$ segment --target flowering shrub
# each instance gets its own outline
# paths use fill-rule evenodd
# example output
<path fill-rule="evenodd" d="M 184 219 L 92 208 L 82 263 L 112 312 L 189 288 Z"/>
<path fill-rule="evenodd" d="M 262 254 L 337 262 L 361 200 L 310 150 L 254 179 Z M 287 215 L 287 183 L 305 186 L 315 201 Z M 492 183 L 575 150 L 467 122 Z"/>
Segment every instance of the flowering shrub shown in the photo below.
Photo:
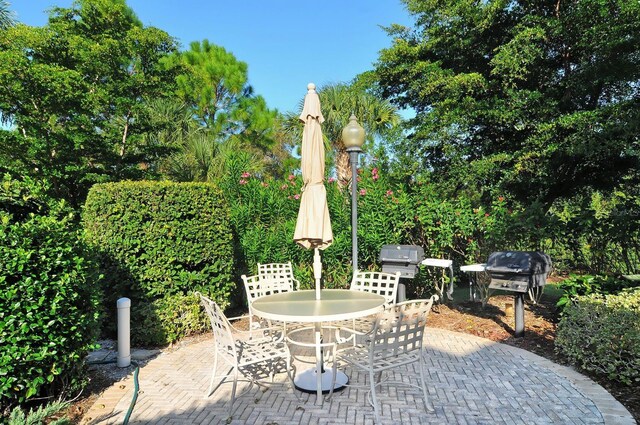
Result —
<path fill-rule="evenodd" d="M 507 206 L 507 199 L 503 196 L 497 197 L 491 206 L 473 205 L 466 199 L 442 199 L 431 185 L 418 183 L 410 186 L 391 183 L 383 171 L 376 167 L 358 170 L 358 264 L 361 269 L 380 268 L 378 258 L 381 247 L 386 244 L 416 244 L 423 247 L 427 256 L 439 258 L 453 258 L 457 264 L 479 261 L 492 250 L 514 248 L 516 244 L 505 245 L 506 236 L 503 227 L 510 223 L 517 223 L 519 219 Z M 226 182 L 227 192 L 234 195 L 228 199 L 231 205 L 232 222 L 238 238 L 241 270 L 237 273 L 255 273 L 257 263 L 292 261 L 295 273 L 306 286 L 312 286 L 312 253 L 297 246 L 292 239 L 296 222 L 303 183 L 301 177 L 292 174 L 282 180 L 264 180 L 257 176 L 239 170 L 237 175 L 228 176 Z M 341 191 L 331 176 L 325 183 L 334 237 L 334 243 L 322 253 L 324 287 L 348 287 L 351 273 L 351 200 L 350 189 Z M 425 273 L 415 279 L 418 287 L 431 287 Z"/>

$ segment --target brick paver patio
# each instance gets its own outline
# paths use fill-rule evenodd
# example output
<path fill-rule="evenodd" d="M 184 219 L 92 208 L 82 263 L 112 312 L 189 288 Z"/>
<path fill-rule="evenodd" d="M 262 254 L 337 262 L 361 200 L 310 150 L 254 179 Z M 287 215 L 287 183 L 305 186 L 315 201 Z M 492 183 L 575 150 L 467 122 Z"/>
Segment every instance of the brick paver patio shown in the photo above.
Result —
<path fill-rule="evenodd" d="M 636 423 L 627 410 L 600 386 L 579 373 L 524 350 L 465 334 L 430 328 L 427 333 L 427 369 L 429 400 L 436 412 L 427 414 L 422 403 L 421 391 L 413 387 L 383 385 L 380 394 L 383 423 L 394 424 L 614 424 L 624 425 Z M 130 420 L 131 424 L 264 424 L 274 425 L 297 424 L 373 424 L 373 410 L 366 401 L 368 387 L 350 387 L 336 394 L 322 406 L 315 406 L 315 395 L 298 392 L 299 401 L 287 385 L 275 385 L 264 391 L 255 385 L 237 399 L 232 419 L 228 420 L 228 403 L 231 384 L 225 384 L 208 398 L 203 397 L 211 374 L 213 342 L 208 340 L 183 347 L 171 353 L 164 353 L 153 359 L 139 370 L 140 393 Z M 110 424 L 121 423 L 131 402 L 134 385 L 130 377 L 106 390 L 84 417 L 82 424 Z M 417 383 L 417 372 L 411 367 L 394 373 L 390 379 Z M 366 384 L 365 375 L 345 369 L 353 384 Z M 309 365 L 297 363 L 298 370 L 305 370 Z M 249 385 L 243 382 L 239 384 L 239 393 Z M 283 375 L 277 377 L 279 382 L 287 381 Z"/>

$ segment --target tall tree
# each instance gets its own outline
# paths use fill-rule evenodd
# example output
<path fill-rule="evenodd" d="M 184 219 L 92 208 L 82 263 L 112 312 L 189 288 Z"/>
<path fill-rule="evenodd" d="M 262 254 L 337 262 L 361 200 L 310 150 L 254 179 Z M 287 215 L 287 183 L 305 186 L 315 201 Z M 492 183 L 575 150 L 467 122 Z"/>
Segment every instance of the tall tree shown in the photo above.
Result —
<path fill-rule="evenodd" d="M 359 123 L 365 129 L 367 137 L 365 150 L 371 151 L 377 139 L 385 137 L 400 124 L 401 118 L 396 108 L 391 103 L 368 91 L 357 80 L 350 84 L 339 83 L 326 85 L 318 89 L 323 115 L 325 119 L 322 129 L 326 145 L 333 151 L 337 180 L 340 187 L 345 187 L 351 179 L 350 159 L 341 138 L 342 130 L 348 123 L 352 113 L 356 115 Z M 300 126 L 297 114 L 290 113 L 287 120 L 289 133 L 295 134 L 296 140 L 301 140 Z"/>
<path fill-rule="evenodd" d="M 173 55 L 171 63 L 180 65 L 183 70 L 177 77 L 176 95 L 193 109 L 194 114 L 201 124 L 222 140 L 234 136 L 239 137 L 249 145 L 268 149 L 273 143 L 272 129 L 277 112 L 268 108 L 263 98 L 254 94 L 253 89 L 248 83 L 247 64 L 239 60 L 224 48 L 211 43 L 206 39 L 201 42 L 195 41 L 190 44 L 190 49 Z"/>
<path fill-rule="evenodd" d="M 384 95 L 397 105 L 414 109 L 418 115 L 411 122 L 413 134 L 399 149 L 416 158 L 436 178 L 474 189 L 498 188 L 508 190 L 525 201 L 540 200 L 548 205 L 559 197 L 568 196 L 584 188 L 611 188 L 638 167 L 640 123 L 640 5 L 636 0 L 491 0 L 479 2 L 474 0 L 403 0 L 416 22 L 414 29 L 393 25 L 387 30 L 393 38 L 393 46 L 381 52 L 376 70 Z"/>
<path fill-rule="evenodd" d="M 138 164 L 151 162 L 156 147 L 145 145 L 143 135 L 147 129 L 144 111 L 148 99 L 162 96 L 173 84 L 175 72 L 160 65 L 160 60 L 176 49 L 175 41 L 166 33 L 153 27 L 144 28 L 124 0 L 78 0 L 70 9 L 57 8 L 52 11 L 47 25 L 41 28 L 18 25 L 0 32 L 0 114 L 15 124 L 15 131 L 0 131 L 0 164 L 51 183 L 55 195 L 66 199 L 76 206 L 81 204 L 88 189 L 94 182 L 126 178 L 140 178 L 146 176 L 146 169 Z"/>
<path fill-rule="evenodd" d="M 0 30 L 7 28 L 15 24 L 15 16 L 12 12 L 9 7 L 10 5 L 8 1 L 4 0 L 0 0 Z"/>

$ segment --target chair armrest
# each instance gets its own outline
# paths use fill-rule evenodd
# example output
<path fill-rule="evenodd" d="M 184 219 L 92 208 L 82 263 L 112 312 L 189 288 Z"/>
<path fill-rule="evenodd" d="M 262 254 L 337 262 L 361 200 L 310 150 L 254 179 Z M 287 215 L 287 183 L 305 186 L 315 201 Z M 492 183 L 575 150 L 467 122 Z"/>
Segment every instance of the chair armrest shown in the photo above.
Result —
<path fill-rule="evenodd" d="M 300 288 L 300 283 L 297 279 L 293 278 L 292 277 L 292 281 L 295 282 L 295 286 L 294 284 L 295 290 L 299 290 Z"/>
<path fill-rule="evenodd" d="M 365 337 L 369 335 L 373 335 L 373 328 L 365 332 L 354 329 L 350 327 L 336 327 L 335 332 L 335 337 L 336 343 L 340 344 L 345 343 L 351 341 L 356 341 Z M 341 335 L 341 331 L 351 334 L 343 338 Z"/>

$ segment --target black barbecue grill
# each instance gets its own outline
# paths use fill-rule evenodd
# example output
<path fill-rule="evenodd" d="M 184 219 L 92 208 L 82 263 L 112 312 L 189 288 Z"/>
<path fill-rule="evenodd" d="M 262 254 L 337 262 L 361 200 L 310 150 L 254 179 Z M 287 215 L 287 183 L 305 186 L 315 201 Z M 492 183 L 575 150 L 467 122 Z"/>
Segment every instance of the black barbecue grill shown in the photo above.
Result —
<path fill-rule="evenodd" d="M 419 263 L 424 259 L 424 251 L 422 247 L 413 245 L 382 245 L 379 259 L 382 265 L 382 272 L 392 273 L 401 272 L 401 277 L 414 278 L 418 268 Z"/>
<path fill-rule="evenodd" d="M 422 247 L 414 245 L 384 245 L 381 249 L 379 259 L 382 265 L 382 271 L 388 273 L 393 273 L 400 272 L 402 278 L 414 278 L 420 263 L 424 257 L 424 251 Z M 406 298 L 406 287 L 401 282 L 398 286 L 397 301 L 402 303 Z"/>
<path fill-rule="evenodd" d="M 490 288 L 514 293 L 515 315 L 515 336 L 520 337 L 524 335 L 524 294 L 529 294 L 532 301 L 537 302 L 543 291 L 547 276 L 551 270 L 552 264 L 550 257 L 542 252 L 507 251 L 503 252 L 495 252 L 490 255 L 486 265 L 486 270 L 491 276 Z"/>

